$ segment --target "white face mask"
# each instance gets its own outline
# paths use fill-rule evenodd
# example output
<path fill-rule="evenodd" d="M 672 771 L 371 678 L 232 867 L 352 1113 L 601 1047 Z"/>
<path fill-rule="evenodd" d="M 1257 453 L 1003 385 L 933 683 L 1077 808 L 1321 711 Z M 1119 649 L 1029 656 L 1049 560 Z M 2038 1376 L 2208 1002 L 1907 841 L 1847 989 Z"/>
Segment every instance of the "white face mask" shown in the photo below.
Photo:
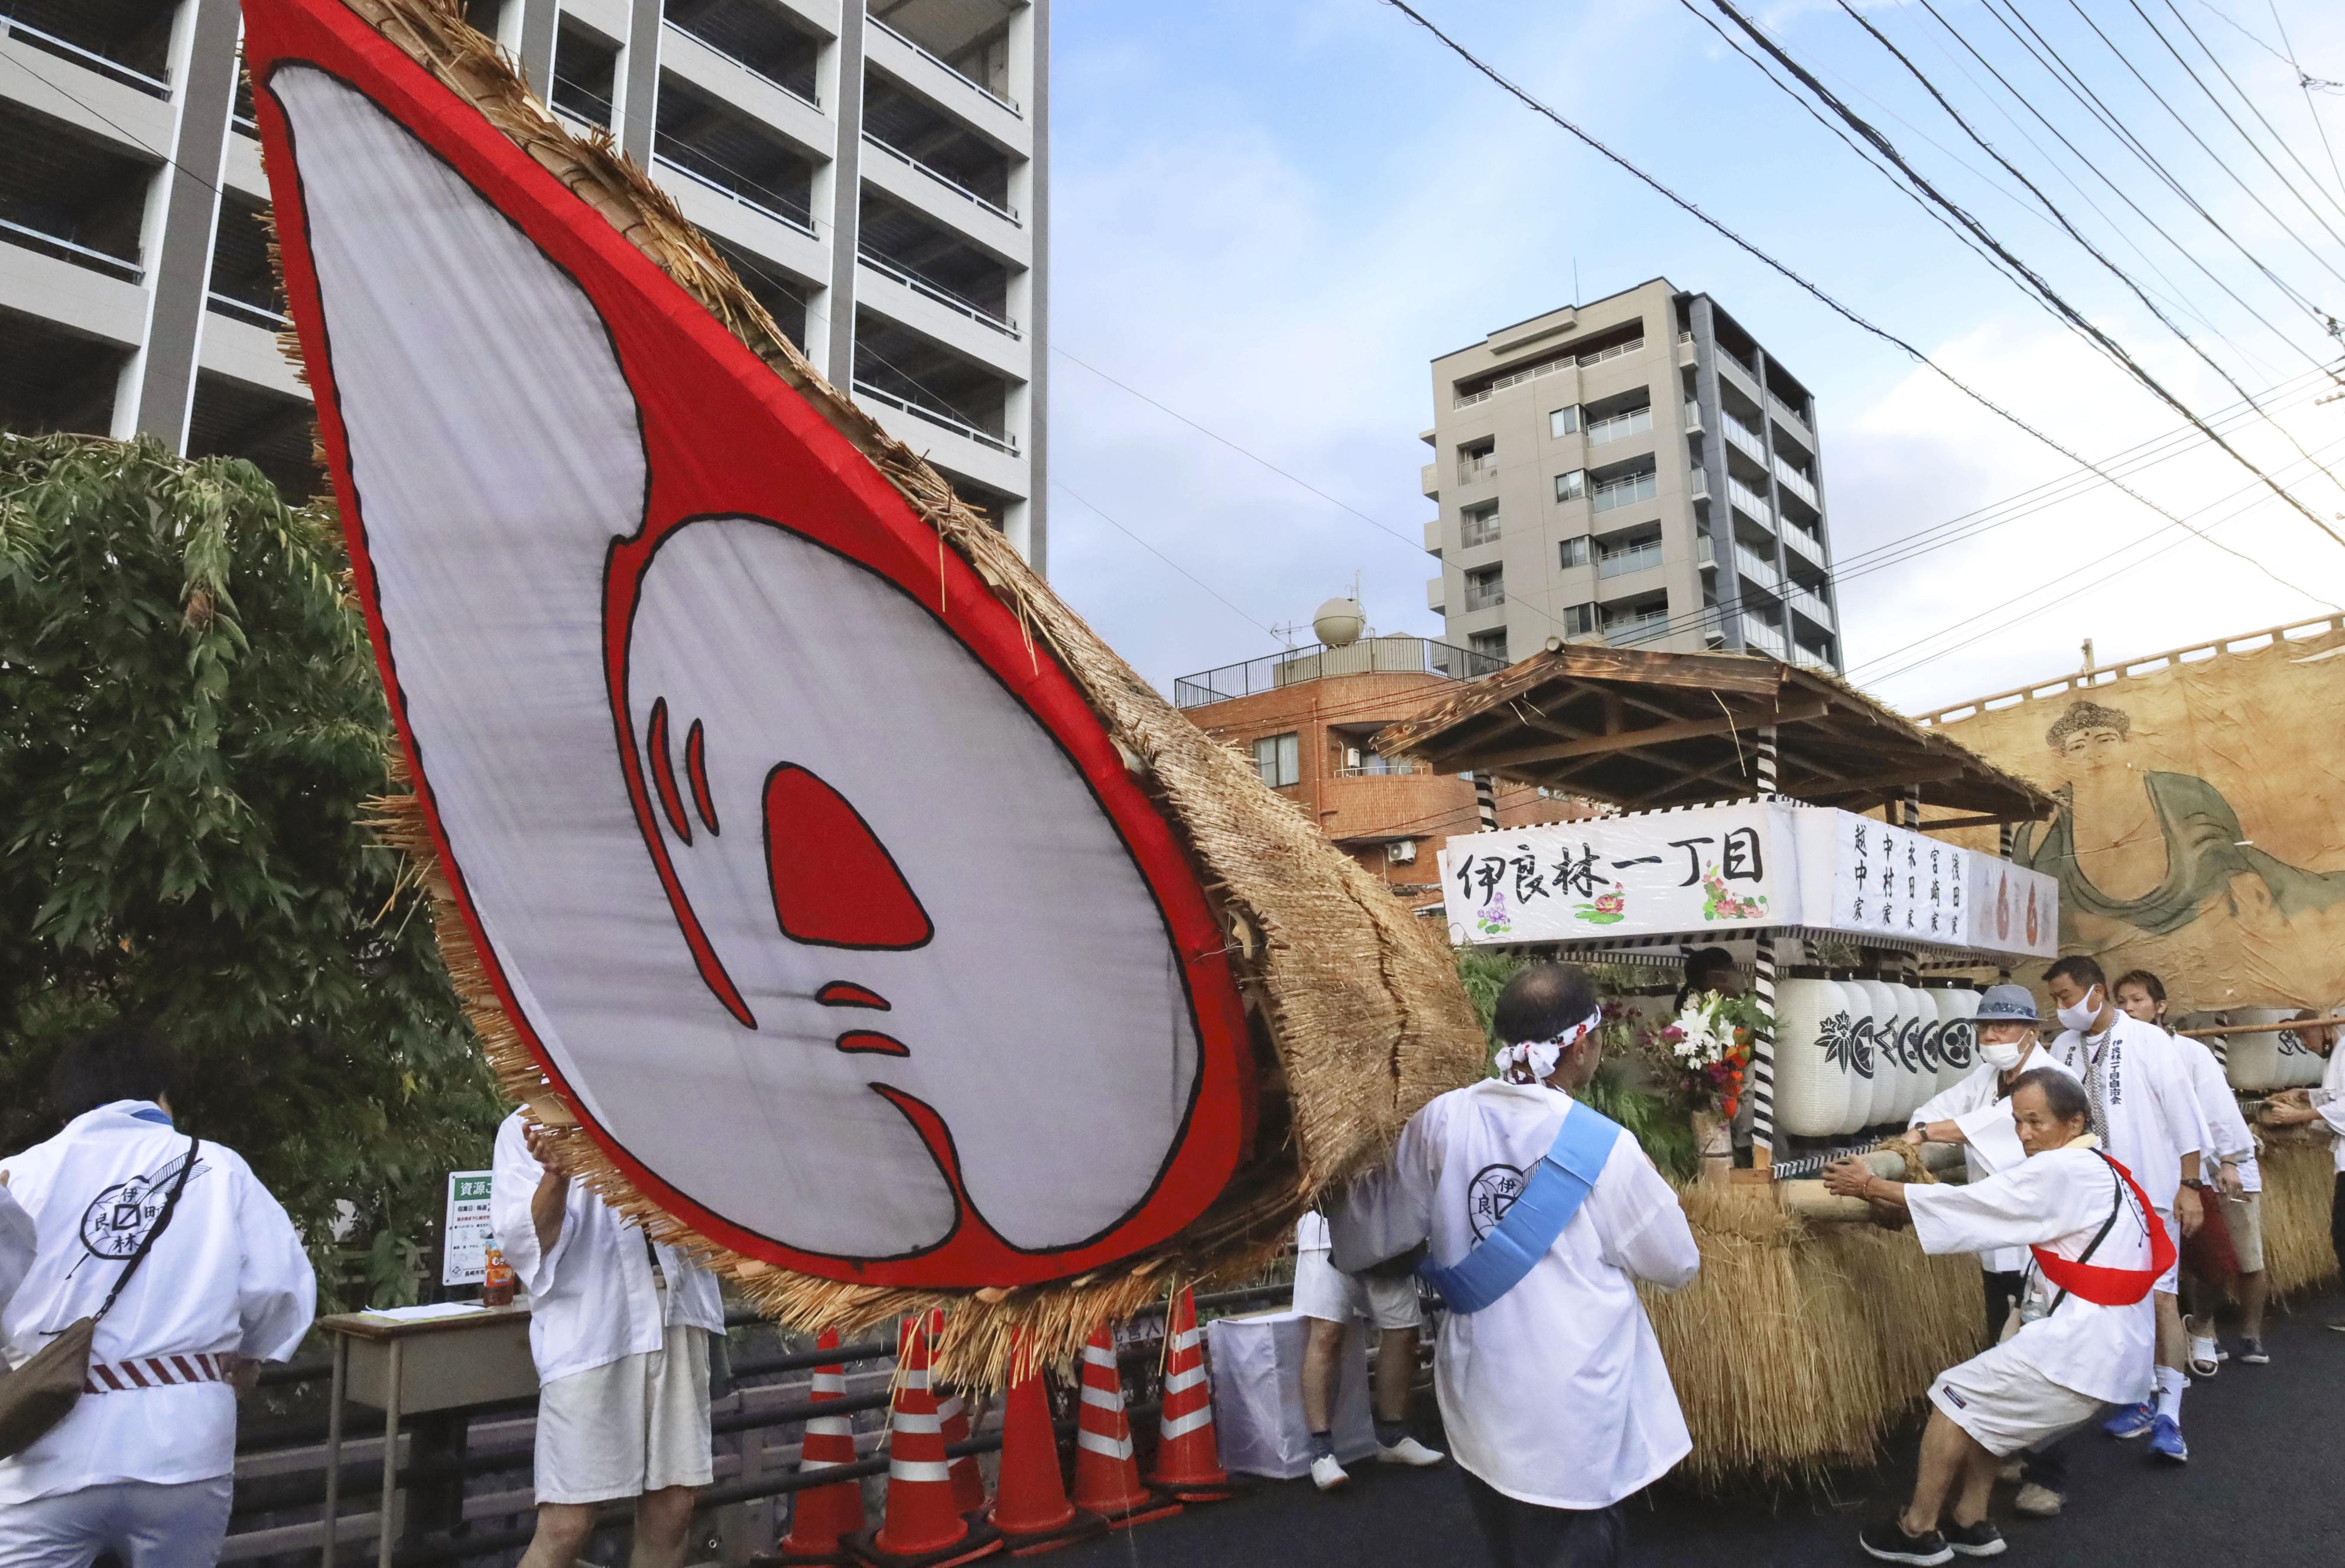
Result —
<path fill-rule="evenodd" d="M 1982 1060 L 1999 1072 L 2007 1072 L 2015 1067 L 2021 1061 L 2025 1046 L 2019 1042 L 1983 1042 L 1978 1044 L 1978 1053 Z"/>
<path fill-rule="evenodd" d="M 2056 1011 L 2058 1020 L 2066 1028 L 2081 1032 L 2087 1030 L 2102 1011 L 2102 1003 L 2093 1000 L 2095 994 L 2100 988 L 2096 986 L 2088 989 L 2083 1003 L 2074 1007 L 2060 1007 Z"/>

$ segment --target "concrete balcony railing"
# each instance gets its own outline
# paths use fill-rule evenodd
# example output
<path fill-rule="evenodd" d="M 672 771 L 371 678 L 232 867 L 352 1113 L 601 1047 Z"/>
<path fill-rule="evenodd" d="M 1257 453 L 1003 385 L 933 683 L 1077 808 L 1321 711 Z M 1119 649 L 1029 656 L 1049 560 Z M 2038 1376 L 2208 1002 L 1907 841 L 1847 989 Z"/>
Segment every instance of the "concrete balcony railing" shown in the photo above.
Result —
<path fill-rule="evenodd" d="M 1663 551 L 1660 540 L 1653 539 L 1623 547 L 1600 551 L 1597 557 L 1597 575 L 1599 579 L 1607 579 L 1658 567 L 1662 564 Z"/>
<path fill-rule="evenodd" d="M 1793 585 L 1784 596 L 1786 604 L 1817 626 L 1829 630 L 1836 629 L 1836 622 L 1830 606 L 1822 598 L 1812 592 Z"/>
<path fill-rule="evenodd" d="M 1771 655 L 1779 659 L 1787 658 L 1787 646 L 1781 633 L 1765 623 L 1746 615 L 1741 623 L 1743 640 L 1750 648 Z"/>
<path fill-rule="evenodd" d="M 1806 415 L 1796 410 L 1771 391 L 1765 393 L 1766 405 L 1771 415 L 1780 423 L 1789 427 L 1793 434 L 1801 438 L 1803 443 L 1812 448 L 1812 426 Z"/>
<path fill-rule="evenodd" d="M 1772 530 L 1776 523 L 1776 515 L 1771 503 L 1740 481 L 1730 476 L 1728 482 L 1730 499 L 1734 506 L 1742 511 L 1754 521 Z"/>
<path fill-rule="evenodd" d="M 70 62 L 155 98 L 169 100 L 173 89 L 168 78 L 152 75 L 29 25 L 0 12 L 0 38 L 15 38 L 30 47 Z"/>
<path fill-rule="evenodd" d="M 1760 433 L 1744 424 L 1731 413 L 1722 412 L 1723 432 L 1730 443 L 1740 449 L 1763 467 L 1770 463 L 1770 453 L 1763 438 Z"/>
<path fill-rule="evenodd" d="M 1780 530 L 1782 538 L 1791 549 L 1819 567 L 1825 567 L 1827 564 L 1822 542 L 1805 528 L 1794 524 Z"/>
<path fill-rule="evenodd" d="M 1022 223 L 1017 210 L 980 193 L 951 176 L 924 162 L 907 152 L 866 131 L 860 137 L 864 143 L 910 168 L 959 198 L 1014 225 Z"/>
<path fill-rule="evenodd" d="M 1745 584 L 1754 585 L 1771 593 L 1781 593 L 1782 586 L 1782 577 L 1773 565 L 1745 545 L 1737 542 L 1734 552 L 1738 574 Z"/>
<path fill-rule="evenodd" d="M 1651 430 L 1651 408 L 1647 406 L 1591 423 L 1586 427 L 1588 443 L 1591 446 L 1609 443 Z"/>
<path fill-rule="evenodd" d="M 1812 507 L 1821 507 L 1818 494 L 1812 482 L 1795 467 L 1778 456 L 1772 459 L 1772 469 L 1778 484 L 1804 501 Z"/>
<path fill-rule="evenodd" d="M 1683 403 L 1684 427 L 1688 433 L 1700 433 L 1704 429 L 1700 404 L 1696 400 L 1686 400 Z"/>
<path fill-rule="evenodd" d="M 1014 115 L 1022 116 L 1022 109 L 1015 99 L 977 80 L 875 15 L 868 17 L 870 24 L 901 43 L 955 79 Z"/>

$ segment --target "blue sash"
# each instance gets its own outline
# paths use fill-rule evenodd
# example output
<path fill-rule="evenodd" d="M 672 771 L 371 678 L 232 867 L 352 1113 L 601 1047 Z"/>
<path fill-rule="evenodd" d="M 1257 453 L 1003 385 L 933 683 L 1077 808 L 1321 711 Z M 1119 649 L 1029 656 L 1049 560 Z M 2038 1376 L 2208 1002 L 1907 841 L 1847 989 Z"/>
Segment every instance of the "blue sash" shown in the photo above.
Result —
<path fill-rule="evenodd" d="M 1550 1147 L 1497 1224 L 1456 1266 L 1441 1267 L 1427 1257 L 1416 1271 L 1440 1295 L 1449 1311 L 1472 1314 L 1487 1307 L 1510 1291 L 1548 1252 L 1589 1196 L 1622 1130 L 1618 1124 L 1578 1102 L 1572 1102 Z"/>

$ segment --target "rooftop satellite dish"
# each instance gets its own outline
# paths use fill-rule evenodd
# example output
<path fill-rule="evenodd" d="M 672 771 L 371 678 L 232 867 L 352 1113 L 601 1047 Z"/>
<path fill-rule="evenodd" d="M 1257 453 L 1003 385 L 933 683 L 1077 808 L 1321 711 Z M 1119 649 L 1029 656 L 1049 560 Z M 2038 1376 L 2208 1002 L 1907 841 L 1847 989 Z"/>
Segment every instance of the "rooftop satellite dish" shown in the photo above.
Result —
<path fill-rule="evenodd" d="M 1314 631 L 1323 644 L 1330 647 L 1342 647 L 1350 646 L 1358 640 L 1365 626 L 1365 616 L 1356 599 L 1335 597 L 1323 603 L 1315 614 Z"/>

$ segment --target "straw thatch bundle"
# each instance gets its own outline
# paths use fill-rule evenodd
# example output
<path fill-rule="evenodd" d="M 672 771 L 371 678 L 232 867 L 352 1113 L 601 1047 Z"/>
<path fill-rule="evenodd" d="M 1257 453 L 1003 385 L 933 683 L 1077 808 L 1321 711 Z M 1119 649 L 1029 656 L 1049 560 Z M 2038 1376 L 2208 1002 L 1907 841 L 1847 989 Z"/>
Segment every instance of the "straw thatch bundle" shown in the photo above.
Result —
<path fill-rule="evenodd" d="M 2338 1263 L 2330 1243 L 2330 1206 L 2334 1186 L 2333 1161 L 2330 1142 L 2325 1136 L 2299 1129 L 2259 1131 L 2265 1145 L 2259 1159 L 2262 1180 L 2261 1220 L 2269 1285 L 2274 1293 L 2284 1296 L 2329 1284 L 2338 1277 Z"/>
<path fill-rule="evenodd" d="M 1698 1281 L 1674 1295 L 1646 1291 L 1646 1302 L 1693 1439 L 1693 1451 L 1679 1473 L 1700 1486 L 1750 1481 L 1795 1482 L 1814 1480 L 1836 1466 L 1873 1461 L 1891 1427 L 1919 1400 L 1934 1374 L 1978 1351 L 1983 1343 L 1982 1286 L 1974 1257 L 1925 1256 L 1908 1231 L 1884 1231 L 1866 1223 L 1817 1222 L 1784 1208 L 1773 1188 L 1756 1185 L 1700 1184 L 1680 1192 L 1703 1259 Z"/>
<path fill-rule="evenodd" d="M 583 1134 L 560 1136 L 555 1162 L 665 1238 L 697 1249 L 775 1319 L 795 1327 L 851 1329 L 937 1305 L 950 1312 L 937 1359 L 946 1375 L 981 1384 L 1001 1375 L 1013 1329 L 1045 1356 L 1072 1352 L 1100 1321 L 1130 1314 L 1179 1283 L 1250 1278 L 1280 1248 L 1314 1196 L 1380 1159 L 1405 1118 L 1427 1098 L 1479 1074 L 1482 1037 L 1447 951 L 1373 878 L 1326 841 L 1315 825 L 1151 689 L 930 467 L 819 376 L 706 240 L 606 136 L 574 134 L 539 101 L 492 41 L 464 25 L 457 0 L 340 0 L 351 13 L 431 74 L 654 260 L 868 458 L 929 525 L 1020 616 L 1044 656 L 1061 662 L 1187 848 L 1223 926 L 1261 1049 L 1261 1150 L 1205 1215 L 1164 1246 L 1078 1279 L 1011 1291 L 936 1292 L 846 1284 L 785 1270 L 717 1248 L 654 1207 Z M 412 797 L 382 802 L 378 822 L 388 840 L 417 856 L 440 912 L 438 937 L 471 1018 L 508 1092 L 555 1129 L 572 1124 L 501 1009 L 447 891 Z"/>

